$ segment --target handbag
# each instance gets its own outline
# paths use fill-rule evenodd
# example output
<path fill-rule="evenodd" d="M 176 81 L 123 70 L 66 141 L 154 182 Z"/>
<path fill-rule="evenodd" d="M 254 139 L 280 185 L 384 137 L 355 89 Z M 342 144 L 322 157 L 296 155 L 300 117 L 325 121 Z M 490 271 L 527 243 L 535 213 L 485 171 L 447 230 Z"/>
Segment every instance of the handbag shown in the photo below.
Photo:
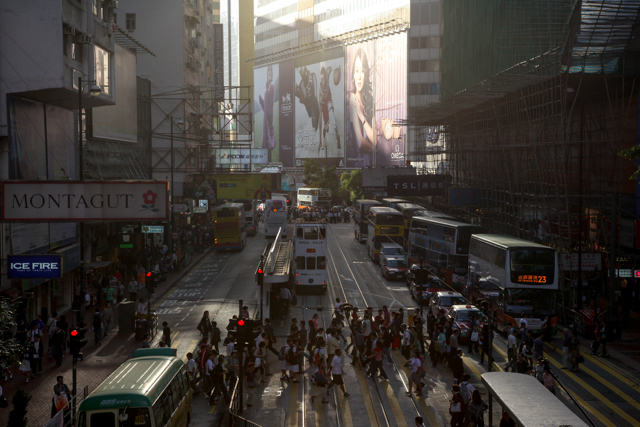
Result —
<path fill-rule="evenodd" d="M 584 363 L 584 357 L 582 355 L 578 355 L 576 359 L 576 362 L 579 363 Z"/>
<path fill-rule="evenodd" d="M 461 402 L 450 402 L 450 407 L 449 412 L 451 415 L 455 413 L 461 413 L 462 411 L 461 406 Z"/>
<path fill-rule="evenodd" d="M 479 335 L 478 337 L 478 333 L 477 331 L 473 331 L 471 335 L 471 341 L 476 342 L 478 341 Z"/>
<path fill-rule="evenodd" d="M 314 378 L 315 384 L 318 386 L 322 386 L 326 385 L 326 381 L 323 375 L 319 371 L 315 373 Z"/>

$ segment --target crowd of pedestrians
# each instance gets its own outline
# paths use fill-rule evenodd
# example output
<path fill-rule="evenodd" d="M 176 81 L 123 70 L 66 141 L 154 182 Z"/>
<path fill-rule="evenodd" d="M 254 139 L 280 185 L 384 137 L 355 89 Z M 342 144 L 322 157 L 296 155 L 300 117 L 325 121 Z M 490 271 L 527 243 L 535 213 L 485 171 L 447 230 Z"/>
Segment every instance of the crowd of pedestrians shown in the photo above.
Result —
<path fill-rule="evenodd" d="M 349 208 L 341 207 L 326 208 L 312 207 L 305 207 L 301 208 L 293 208 L 289 210 L 289 218 L 294 221 L 298 218 L 304 218 L 308 220 L 319 219 L 325 219 L 329 224 L 349 223 L 353 216 L 352 212 Z"/>

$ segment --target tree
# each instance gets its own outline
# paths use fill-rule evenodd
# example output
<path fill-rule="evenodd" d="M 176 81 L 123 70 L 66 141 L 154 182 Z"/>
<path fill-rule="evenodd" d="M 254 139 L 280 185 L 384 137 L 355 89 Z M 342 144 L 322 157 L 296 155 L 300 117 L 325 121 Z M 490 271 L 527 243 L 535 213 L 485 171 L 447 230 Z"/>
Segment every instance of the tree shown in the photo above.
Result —
<path fill-rule="evenodd" d="M 637 164 L 640 157 L 640 145 L 635 145 L 630 148 L 622 150 L 618 152 L 618 156 L 620 156 L 630 160 Z M 635 180 L 640 179 L 640 166 L 637 166 L 635 172 L 631 175 L 629 179 L 633 179 Z"/>
<path fill-rule="evenodd" d="M 338 204 L 347 199 L 349 195 L 342 189 L 339 176 L 337 174 L 335 166 L 320 166 L 316 160 L 312 159 L 307 159 L 304 164 L 305 186 L 315 188 L 326 188 L 331 190 L 332 198 L 335 204 Z"/>
<path fill-rule="evenodd" d="M 27 427 L 27 407 L 31 397 L 28 393 L 23 390 L 19 389 L 13 397 L 12 401 L 13 405 L 13 409 L 12 409 L 9 414 L 7 427 Z"/>
<path fill-rule="evenodd" d="M 350 172 L 344 172 L 341 177 L 342 181 L 342 188 L 349 193 L 349 197 L 351 201 L 353 201 L 365 197 L 365 193 L 362 188 L 362 170 L 358 169 Z"/>
<path fill-rule="evenodd" d="M 9 303 L 4 300 L 0 300 L 0 363 L 9 367 L 14 362 L 16 354 L 21 356 L 25 349 L 23 345 L 14 338 L 7 338 L 4 333 L 16 325 L 14 307 Z"/>

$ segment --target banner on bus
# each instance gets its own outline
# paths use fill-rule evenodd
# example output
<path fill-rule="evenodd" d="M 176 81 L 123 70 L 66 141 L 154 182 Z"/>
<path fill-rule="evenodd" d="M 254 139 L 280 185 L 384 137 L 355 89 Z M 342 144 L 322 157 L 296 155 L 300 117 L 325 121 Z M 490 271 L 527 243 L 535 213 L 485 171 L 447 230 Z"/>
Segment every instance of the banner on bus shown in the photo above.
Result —
<path fill-rule="evenodd" d="M 400 196 L 444 196 L 449 175 L 434 174 L 432 175 L 409 175 L 387 176 L 387 196 L 391 197 Z"/>
<path fill-rule="evenodd" d="M 168 192 L 169 186 L 167 181 L 102 181 L 98 182 L 66 181 L 51 181 L 39 182 L 18 181 L 2 183 L 2 221 L 48 222 L 88 221 L 92 220 L 107 221 L 158 221 L 167 220 L 169 215 Z"/>

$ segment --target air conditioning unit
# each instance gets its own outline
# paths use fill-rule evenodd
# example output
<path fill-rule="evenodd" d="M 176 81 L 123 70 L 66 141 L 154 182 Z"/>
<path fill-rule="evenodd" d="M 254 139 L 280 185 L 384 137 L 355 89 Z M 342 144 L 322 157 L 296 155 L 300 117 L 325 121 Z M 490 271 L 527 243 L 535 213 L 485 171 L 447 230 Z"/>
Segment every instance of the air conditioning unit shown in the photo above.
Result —
<path fill-rule="evenodd" d="M 112 0 L 107 4 L 109 8 L 116 9 L 118 8 L 118 1 L 114 0 Z"/>
<path fill-rule="evenodd" d="M 91 44 L 92 42 L 92 37 L 91 35 L 83 34 L 79 34 L 77 38 L 77 42 L 80 44 Z"/>
<path fill-rule="evenodd" d="M 75 35 L 75 27 L 71 26 L 72 25 L 63 24 L 63 34 L 66 35 Z"/>

